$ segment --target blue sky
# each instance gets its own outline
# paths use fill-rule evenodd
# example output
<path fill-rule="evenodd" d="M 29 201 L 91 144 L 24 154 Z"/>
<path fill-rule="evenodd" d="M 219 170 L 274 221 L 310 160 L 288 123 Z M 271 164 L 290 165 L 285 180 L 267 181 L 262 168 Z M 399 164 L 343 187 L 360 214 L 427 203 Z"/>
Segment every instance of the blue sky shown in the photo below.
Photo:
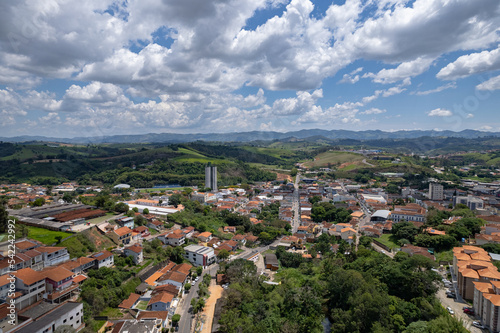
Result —
<path fill-rule="evenodd" d="M 157 0 L 103 1 L 42 0 L 35 2 L 25 0 L 0 2 L 0 136 L 33 135 L 64 137 L 173 132 L 178 133 L 223 132 L 258 130 L 291 131 L 304 128 L 363 130 L 378 129 L 390 131 L 419 129 L 500 131 L 500 2 L 496 0 L 348 0 L 344 1 L 274 0 L 183 1 Z"/>

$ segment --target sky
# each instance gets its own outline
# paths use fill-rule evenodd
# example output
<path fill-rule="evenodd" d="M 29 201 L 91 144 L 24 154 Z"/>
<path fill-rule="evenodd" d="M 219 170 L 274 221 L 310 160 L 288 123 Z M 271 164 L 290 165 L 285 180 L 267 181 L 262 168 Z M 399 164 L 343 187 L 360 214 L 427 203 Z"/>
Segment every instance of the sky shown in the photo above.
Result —
<path fill-rule="evenodd" d="M 315 1 L 305 0 L 134 0 L 125 1 L 89 0 L 0 1 L 0 136 L 37 135 L 56 137 L 84 137 L 123 134 L 166 133 L 221 133 L 259 130 L 284 132 L 306 129 L 382 130 L 386 131 L 427 129 L 460 131 L 466 129 L 500 132 L 500 0 L 375 0 Z"/>

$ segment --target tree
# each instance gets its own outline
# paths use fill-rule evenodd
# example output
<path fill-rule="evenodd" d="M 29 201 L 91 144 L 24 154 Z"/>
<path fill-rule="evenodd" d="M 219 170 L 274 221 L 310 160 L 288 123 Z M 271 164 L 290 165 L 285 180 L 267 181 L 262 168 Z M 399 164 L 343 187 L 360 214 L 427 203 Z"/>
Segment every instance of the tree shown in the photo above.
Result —
<path fill-rule="evenodd" d="M 135 215 L 134 221 L 135 225 L 139 226 L 146 225 L 147 223 L 146 217 L 145 219 L 142 215 L 137 215 L 136 217 Z"/>
<path fill-rule="evenodd" d="M 9 220 L 9 216 L 7 211 L 5 208 L 5 200 L 1 200 L 3 201 L 0 201 L 0 232 L 2 233 L 6 231 L 8 227 Z"/>
<path fill-rule="evenodd" d="M 63 194 L 62 200 L 68 203 L 71 203 L 73 200 L 73 195 L 67 192 Z M 95 205 L 99 206 L 98 204 Z M 103 206 L 102 204 L 101 208 Z"/>
<path fill-rule="evenodd" d="M 393 183 L 391 183 L 386 186 L 386 191 L 389 193 L 394 194 L 398 194 L 399 192 L 399 186 Z"/>
<path fill-rule="evenodd" d="M 175 206 L 176 208 L 181 202 L 182 198 L 181 194 L 175 193 L 177 194 L 172 194 L 169 198 L 169 202 L 170 204 Z"/>
<path fill-rule="evenodd" d="M 191 290 L 192 285 L 190 283 L 186 283 L 184 286 L 185 291 L 188 292 L 189 292 L 190 288 Z"/>
<path fill-rule="evenodd" d="M 44 205 L 45 203 L 45 199 L 43 198 L 37 198 L 32 204 L 33 207 L 40 207 Z"/>
<path fill-rule="evenodd" d="M 294 177 L 296 176 L 298 172 L 297 168 L 292 168 L 290 174 L 293 178 Z"/>
<path fill-rule="evenodd" d="M 119 213 L 125 213 L 129 211 L 129 207 L 126 203 L 120 202 L 115 205 L 115 211 Z"/>
<path fill-rule="evenodd" d="M 143 210 L 143 214 L 149 214 L 149 209 L 148 208 L 144 208 Z"/>
<path fill-rule="evenodd" d="M 314 196 L 309 198 L 309 202 L 313 205 L 319 202 L 321 202 L 321 200 L 322 200 L 320 196 Z"/>
<path fill-rule="evenodd" d="M 229 256 L 230 254 L 228 250 L 224 249 L 223 249 L 217 254 L 217 258 L 220 260 L 226 260 Z"/>
<path fill-rule="evenodd" d="M 201 276 L 203 272 L 203 267 L 201 266 L 197 266 L 196 268 L 196 272 L 198 276 Z"/>
<path fill-rule="evenodd" d="M 177 326 L 181 318 L 180 314 L 174 314 L 172 317 L 172 324 L 173 326 Z"/>

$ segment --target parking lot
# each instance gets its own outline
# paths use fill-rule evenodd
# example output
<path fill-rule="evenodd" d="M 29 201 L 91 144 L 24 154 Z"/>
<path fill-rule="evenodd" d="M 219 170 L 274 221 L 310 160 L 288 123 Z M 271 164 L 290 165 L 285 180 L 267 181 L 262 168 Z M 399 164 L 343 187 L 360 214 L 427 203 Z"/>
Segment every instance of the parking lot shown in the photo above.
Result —
<path fill-rule="evenodd" d="M 489 332 L 485 328 L 484 330 L 474 326 L 472 322 L 480 320 L 473 315 L 464 312 L 464 307 L 472 307 L 472 305 L 464 301 L 456 292 L 456 281 L 451 282 L 446 280 L 445 285 L 447 286 L 441 286 L 436 296 L 441 302 L 444 308 L 458 320 L 462 320 L 464 327 L 472 333 Z"/>

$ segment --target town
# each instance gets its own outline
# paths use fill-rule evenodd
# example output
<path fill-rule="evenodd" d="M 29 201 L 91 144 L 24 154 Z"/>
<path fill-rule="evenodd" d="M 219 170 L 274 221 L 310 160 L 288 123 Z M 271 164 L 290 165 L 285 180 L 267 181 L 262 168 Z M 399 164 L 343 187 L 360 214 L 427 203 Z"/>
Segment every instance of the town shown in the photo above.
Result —
<path fill-rule="evenodd" d="M 412 264 L 423 269 L 430 284 L 421 292 L 435 295 L 443 307 L 468 330 L 487 328 L 497 331 L 500 305 L 500 216 L 500 181 L 483 182 L 465 178 L 449 182 L 438 178 L 447 169 L 431 165 L 436 174 L 427 177 L 401 172 L 370 172 L 361 170 L 347 178 L 337 178 L 334 174 L 346 164 L 322 166 L 314 158 L 312 162 L 299 162 L 290 172 L 278 172 L 276 180 L 221 186 L 216 165 L 206 164 L 204 186 L 138 188 L 122 183 L 109 187 L 68 182 L 57 185 L 1 184 L 6 223 L 14 224 L 16 232 L 15 251 L 8 255 L 10 242 L 5 239 L 0 245 L 4 255 L 0 262 L 0 327 L 3 332 L 175 332 L 231 332 L 226 312 L 229 295 L 244 283 L 241 276 L 247 271 L 269 288 L 278 288 L 289 280 L 289 269 L 312 269 L 333 260 L 339 265 L 378 255 L 380 260 L 398 262 L 423 257 Z M 371 151 L 369 161 L 355 162 L 359 165 L 388 162 L 399 166 L 404 160 Z M 466 173 L 478 165 L 472 164 L 454 170 Z M 364 152 L 341 152 L 343 154 L 368 154 Z M 390 289 L 393 283 L 380 278 Z M 9 304 L 15 304 L 16 311 L 10 311 Z M 11 277 L 15 277 L 14 291 Z"/>

